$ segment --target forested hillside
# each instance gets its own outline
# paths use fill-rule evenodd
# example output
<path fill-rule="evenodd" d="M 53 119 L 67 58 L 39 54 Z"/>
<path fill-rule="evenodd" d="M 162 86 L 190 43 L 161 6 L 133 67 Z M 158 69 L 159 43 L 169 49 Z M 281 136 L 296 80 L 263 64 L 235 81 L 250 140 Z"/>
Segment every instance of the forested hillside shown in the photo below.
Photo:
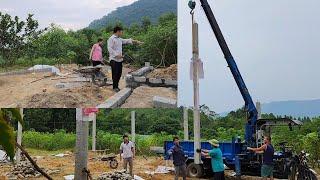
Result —
<path fill-rule="evenodd" d="M 123 25 L 128 26 L 132 25 L 133 23 L 137 23 L 141 24 L 140 20 L 146 17 L 150 18 L 150 19 L 152 23 L 156 23 L 158 21 L 158 17 L 163 14 L 168 13 L 172 13 L 176 14 L 177 12 L 177 0 L 138 0 L 132 4 L 127 6 L 117 8 L 116 10 L 101 18 L 90 23 L 89 28 L 92 29 L 100 29 L 108 25 L 113 25 L 118 22 L 121 22 Z"/>

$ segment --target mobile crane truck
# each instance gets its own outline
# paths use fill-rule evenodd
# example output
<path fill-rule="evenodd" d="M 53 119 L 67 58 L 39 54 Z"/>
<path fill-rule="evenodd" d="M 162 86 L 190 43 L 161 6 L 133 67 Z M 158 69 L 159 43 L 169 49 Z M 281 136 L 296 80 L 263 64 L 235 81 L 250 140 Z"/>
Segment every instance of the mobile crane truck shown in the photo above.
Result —
<path fill-rule="evenodd" d="M 257 147 L 262 144 L 263 135 L 270 135 L 272 126 L 288 125 L 291 130 L 293 126 L 302 124 L 300 121 L 288 119 L 289 118 L 273 119 L 258 119 L 258 112 L 256 107 L 247 88 L 234 59 L 226 42 L 207 0 L 200 0 L 203 9 L 227 62 L 228 65 L 245 102 L 245 106 L 244 107 L 247 113 L 247 122 L 245 128 L 245 136 L 243 141 L 239 138 L 233 138 L 231 142 L 221 142 L 219 146 L 223 154 L 224 164 L 228 167 L 236 172 L 236 176 L 241 176 L 242 174 L 253 175 L 260 175 L 260 170 L 262 163 L 262 155 L 251 152 L 247 150 L 247 147 Z M 281 150 L 274 153 L 274 161 L 275 165 L 274 172 L 274 176 L 280 178 L 294 178 L 296 173 L 293 171 L 294 167 L 294 156 L 290 147 L 286 147 L 286 141 L 279 144 Z M 194 141 L 184 141 L 179 143 L 183 148 L 187 157 L 187 168 L 188 176 L 191 177 L 198 178 L 208 174 L 212 173 L 210 159 L 201 156 L 201 163 L 197 165 L 194 161 Z M 168 152 L 169 148 L 173 146 L 173 141 L 166 141 L 164 144 L 164 151 Z M 201 142 L 201 149 L 213 149 L 212 146 L 207 142 Z M 193 12 L 196 5 L 196 1 L 190 0 L 189 6 Z M 165 160 L 170 158 L 165 152 Z M 201 152 L 200 149 L 196 149 L 197 154 Z"/>

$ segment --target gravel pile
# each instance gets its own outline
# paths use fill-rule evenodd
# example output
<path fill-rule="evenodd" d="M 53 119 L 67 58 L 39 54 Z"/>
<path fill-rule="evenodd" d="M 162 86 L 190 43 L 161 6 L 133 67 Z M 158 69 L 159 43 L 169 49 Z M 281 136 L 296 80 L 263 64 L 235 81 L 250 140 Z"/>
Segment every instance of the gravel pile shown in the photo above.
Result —
<path fill-rule="evenodd" d="M 98 179 L 99 180 L 132 180 L 134 179 L 130 176 L 131 175 L 127 173 L 123 170 L 124 171 L 117 171 L 109 173 L 105 173 L 99 176 Z"/>
<path fill-rule="evenodd" d="M 18 179 L 26 179 L 40 177 L 41 175 L 33 166 L 29 161 L 22 161 L 18 164 L 16 164 L 6 176 L 7 176 L 9 180 Z M 52 170 L 42 169 L 49 175 L 61 172 L 59 171 L 61 170 Z"/>
<path fill-rule="evenodd" d="M 23 161 L 18 164 L 14 166 L 10 173 L 7 175 L 9 178 L 10 179 L 19 178 L 21 179 L 35 177 L 39 177 L 41 175 L 38 171 L 37 172 L 29 161 Z"/>

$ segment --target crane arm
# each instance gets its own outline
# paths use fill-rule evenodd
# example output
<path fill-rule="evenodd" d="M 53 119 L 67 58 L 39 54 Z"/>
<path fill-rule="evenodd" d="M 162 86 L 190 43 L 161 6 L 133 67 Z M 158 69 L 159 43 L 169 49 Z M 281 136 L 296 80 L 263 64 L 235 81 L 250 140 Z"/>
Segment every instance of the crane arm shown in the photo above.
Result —
<path fill-rule="evenodd" d="M 246 125 L 246 131 L 245 136 L 246 142 L 250 144 L 251 145 L 255 143 L 255 137 L 253 136 L 255 132 L 255 127 L 257 122 L 258 114 L 257 110 L 249 92 L 243 79 L 235 61 L 227 44 L 222 33 L 218 24 L 211 8 L 207 0 L 200 0 L 202 8 L 203 8 L 209 22 L 217 40 L 227 62 L 228 66 L 230 69 L 243 98 L 245 102 L 245 109 L 248 113 L 249 114 L 248 119 L 248 121 Z"/>

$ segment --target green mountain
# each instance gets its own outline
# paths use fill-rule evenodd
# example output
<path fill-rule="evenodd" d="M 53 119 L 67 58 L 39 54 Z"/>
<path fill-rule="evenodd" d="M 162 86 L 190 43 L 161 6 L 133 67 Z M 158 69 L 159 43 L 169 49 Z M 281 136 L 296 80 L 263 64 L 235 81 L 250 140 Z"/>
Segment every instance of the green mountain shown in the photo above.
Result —
<path fill-rule="evenodd" d="M 89 24 L 88 28 L 93 29 L 99 29 L 103 28 L 107 25 L 111 25 L 117 22 L 121 22 L 124 25 L 129 26 L 133 23 L 140 23 L 143 17 L 149 17 L 152 23 L 156 23 L 159 17 L 160 16 L 165 13 L 173 13 L 177 14 L 177 0 L 139 0 L 127 6 L 120 7 L 108 14 L 100 19 L 95 20 Z"/>

